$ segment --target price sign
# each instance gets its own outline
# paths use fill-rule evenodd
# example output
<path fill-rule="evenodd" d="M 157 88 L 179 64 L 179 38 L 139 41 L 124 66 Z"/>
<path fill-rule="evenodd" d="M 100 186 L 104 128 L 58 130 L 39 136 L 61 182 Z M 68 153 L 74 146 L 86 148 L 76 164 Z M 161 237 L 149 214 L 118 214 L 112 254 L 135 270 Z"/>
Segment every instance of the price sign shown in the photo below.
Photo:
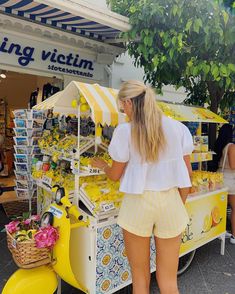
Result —
<path fill-rule="evenodd" d="M 100 173 L 100 170 L 96 168 L 90 168 L 89 171 L 89 173 Z"/>
<path fill-rule="evenodd" d="M 42 183 L 46 185 L 51 187 L 52 180 L 53 179 L 46 176 L 43 176 L 42 179 Z"/>
<path fill-rule="evenodd" d="M 79 174 L 79 160 L 78 159 L 74 159 L 71 163 L 71 167 L 73 174 Z"/>
<path fill-rule="evenodd" d="M 102 204 L 103 211 L 107 212 L 108 211 L 115 209 L 115 207 L 113 203 L 106 203 Z"/>

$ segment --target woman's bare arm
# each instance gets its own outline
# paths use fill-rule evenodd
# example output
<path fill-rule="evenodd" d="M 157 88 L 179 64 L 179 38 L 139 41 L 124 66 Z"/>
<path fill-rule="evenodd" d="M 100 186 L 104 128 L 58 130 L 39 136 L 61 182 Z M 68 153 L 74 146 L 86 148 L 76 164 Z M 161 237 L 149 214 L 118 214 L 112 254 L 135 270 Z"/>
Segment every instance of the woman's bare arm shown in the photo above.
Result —
<path fill-rule="evenodd" d="M 235 144 L 230 144 L 228 147 L 228 158 L 230 169 L 234 170 L 235 168 Z"/>
<path fill-rule="evenodd" d="M 185 187 L 187 188 L 180 188 L 178 189 L 182 200 L 183 202 L 184 203 L 185 203 L 188 195 L 190 191 L 190 187 Z M 192 174 L 191 160 L 190 162 L 190 155 L 185 155 L 184 158 L 185 163 L 187 167 L 190 178 Z"/>
<path fill-rule="evenodd" d="M 104 171 L 109 179 L 114 181 L 118 181 L 121 177 L 124 172 L 127 162 L 124 163 L 115 161 L 112 162 L 112 166 L 109 166 L 105 160 L 98 158 L 94 158 L 91 163 L 93 167 L 96 167 Z"/>

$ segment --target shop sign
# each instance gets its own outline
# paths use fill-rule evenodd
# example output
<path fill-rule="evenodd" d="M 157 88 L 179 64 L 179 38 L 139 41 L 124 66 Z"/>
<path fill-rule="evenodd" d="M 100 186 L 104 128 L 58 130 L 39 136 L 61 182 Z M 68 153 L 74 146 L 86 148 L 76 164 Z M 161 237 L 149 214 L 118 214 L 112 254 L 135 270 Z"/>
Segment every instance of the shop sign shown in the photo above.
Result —
<path fill-rule="evenodd" d="M 103 78 L 102 73 L 102 65 L 95 63 L 93 56 L 88 54 L 86 55 L 80 53 L 79 49 L 76 51 L 65 48 L 52 45 L 29 39 L 0 32 L 0 63 L 3 64 L 25 68 L 30 69 L 41 70 L 45 72 L 56 73 L 54 74 L 70 75 L 85 78 L 99 80 Z"/>

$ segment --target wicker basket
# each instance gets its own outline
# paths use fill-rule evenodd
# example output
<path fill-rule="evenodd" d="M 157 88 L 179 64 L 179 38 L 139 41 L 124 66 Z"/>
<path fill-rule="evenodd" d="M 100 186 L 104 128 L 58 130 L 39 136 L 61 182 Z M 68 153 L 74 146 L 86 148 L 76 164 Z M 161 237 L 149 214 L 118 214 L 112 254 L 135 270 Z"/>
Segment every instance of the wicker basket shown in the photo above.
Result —
<path fill-rule="evenodd" d="M 22 199 L 20 200 L 16 200 L 8 202 L 2 203 L 2 205 L 6 214 L 8 218 L 11 218 L 13 216 L 17 216 L 21 215 L 25 212 L 28 212 L 29 210 L 29 199 Z M 31 214 L 37 214 L 37 198 L 35 197 L 34 196 L 31 200 L 31 207 L 32 209 Z"/>
<path fill-rule="evenodd" d="M 13 256 L 13 258 L 17 265 L 18 266 L 22 268 L 31 268 L 50 263 L 51 261 L 50 250 L 46 248 L 37 248 L 34 240 L 33 240 L 18 242 L 13 238 L 9 232 L 7 232 L 7 244 L 9 249 Z"/>

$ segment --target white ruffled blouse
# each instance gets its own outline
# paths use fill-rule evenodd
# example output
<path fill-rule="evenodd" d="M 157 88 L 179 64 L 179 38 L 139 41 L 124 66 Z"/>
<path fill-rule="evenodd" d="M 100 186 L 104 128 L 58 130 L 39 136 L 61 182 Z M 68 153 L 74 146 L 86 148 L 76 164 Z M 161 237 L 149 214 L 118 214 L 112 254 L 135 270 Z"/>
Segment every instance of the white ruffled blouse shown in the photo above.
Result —
<path fill-rule="evenodd" d="M 191 182 L 183 156 L 191 154 L 194 148 L 192 137 L 187 127 L 181 123 L 163 115 L 162 120 L 163 129 L 167 143 L 164 151 L 160 153 L 159 160 L 152 163 L 142 162 L 140 155 L 135 150 L 131 141 L 131 123 L 123 123 L 116 127 L 109 148 L 109 154 L 114 161 L 121 162 L 127 162 L 127 165 L 123 175 L 120 181 L 120 191 L 129 194 L 142 194 L 145 190 L 158 191 L 163 191 L 175 187 L 182 188 L 191 186 Z"/>

